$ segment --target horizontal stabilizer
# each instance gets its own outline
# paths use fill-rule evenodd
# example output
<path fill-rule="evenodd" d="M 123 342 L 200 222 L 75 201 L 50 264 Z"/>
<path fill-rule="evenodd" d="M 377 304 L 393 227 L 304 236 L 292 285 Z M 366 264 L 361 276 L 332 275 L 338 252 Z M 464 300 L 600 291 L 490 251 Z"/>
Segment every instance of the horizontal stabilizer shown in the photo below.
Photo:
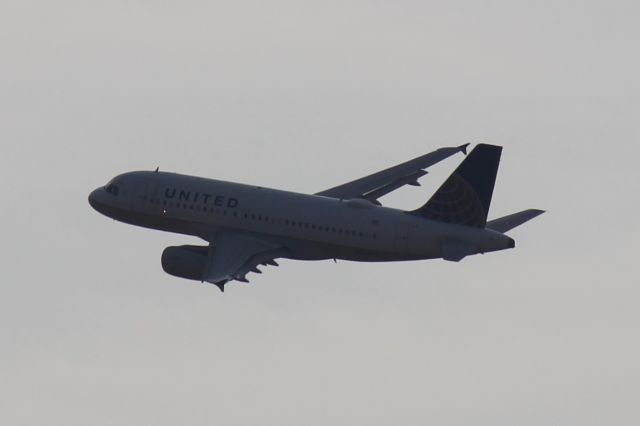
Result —
<path fill-rule="evenodd" d="M 493 230 L 503 233 L 508 231 L 536 217 L 545 212 L 544 210 L 532 209 L 523 211 L 492 220 L 486 223 L 486 227 Z"/>

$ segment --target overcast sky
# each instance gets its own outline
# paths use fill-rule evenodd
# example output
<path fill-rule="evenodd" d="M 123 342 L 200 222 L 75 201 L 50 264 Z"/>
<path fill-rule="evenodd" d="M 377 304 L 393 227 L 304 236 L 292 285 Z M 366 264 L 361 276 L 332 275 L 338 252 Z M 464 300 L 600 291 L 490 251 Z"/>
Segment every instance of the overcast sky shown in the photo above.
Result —
<path fill-rule="evenodd" d="M 640 7 L 637 1 L 254 1 L 57 1 L 3 0 L 0 6 L 0 175 L 2 179 L 0 305 L 0 423 L 8 425 L 505 425 L 640 425 L 640 280 L 638 276 L 640 91 Z M 504 145 L 491 218 L 534 206 L 549 212 L 509 234 L 518 241 L 516 250 L 471 257 L 457 264 L 439 260 L 382 264 L 283 261 L 247 284 L 229 284 L 224 295 L 214 286 L 174 278 L 161 271 L 160 254 L 167 245 L 197 243 L 198 239 L 132 227 L 98 215 L 85 201 L 89 192 L 124 171 L 154 168 L 304 192 L 319 191 L 433 150 L 466 142 Z M 455 156 L 434 167 L 419 188 L 405 188 L 383 199 L 386 205 L 409 209 L 422 205 L 463 157 Z"/>

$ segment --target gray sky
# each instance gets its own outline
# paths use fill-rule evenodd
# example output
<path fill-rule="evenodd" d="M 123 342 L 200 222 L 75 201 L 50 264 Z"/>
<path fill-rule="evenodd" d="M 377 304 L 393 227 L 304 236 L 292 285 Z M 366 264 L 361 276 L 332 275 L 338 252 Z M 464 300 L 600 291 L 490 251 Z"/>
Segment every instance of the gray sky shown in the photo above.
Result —
<path fill-rule="evenodd" d="M 137 1 L 3 1 L 0 7 L 0 171 L 3 187 L 0 299 L 0 423 L 15 425 L 257 425 L 550 425 L 639 425 L 640 373 L 638 247 L 640 99 L 640 7 L 636 1 L 473 2 Z M 249 285 L 231 284 L 223 296 L 216 287 L 172 278 L 160 269 L 160 254 L 167 245 L 198 242 L 191 238 L 131 227 L 100 216 L 85 202 L 89 191 L 124 171 L 155 168 L 306 192 L 316 192 L 443 146 L 485 142 L 505 146 L 491 217 L 534 206 L 549 212 L 512 233 L 518 249 L 469 258 L 458 264 L 440 261 L 382 264 L 283 261 L 281 268 L 269 268 Z M 410 209 L 422 204 L 462 158 L 457 156 L 435 167 L 419 188 L 406 188 L 383 200 L 389 205 Z"/>

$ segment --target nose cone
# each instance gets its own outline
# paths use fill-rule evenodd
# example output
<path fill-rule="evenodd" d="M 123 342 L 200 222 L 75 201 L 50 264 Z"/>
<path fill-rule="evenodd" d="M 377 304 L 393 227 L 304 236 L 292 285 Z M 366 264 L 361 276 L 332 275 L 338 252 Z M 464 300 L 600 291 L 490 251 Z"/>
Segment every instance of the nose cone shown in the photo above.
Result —
<path fill-rule="evenodd" d="M 106 205 L 104 197 L 105 197 L 105 192 L 104 188 L 98 188 L 91 192 L 88 197 L 88 201 L 92 208 L 99 212 L 104 214 L 105 206 Z"/>
<path fill-rule="evenodd" d="M 97 191 L 100 189 L 95 189 L 89 194 L 88 199 L 89 204 L 95 209 L 96 209 L 97 195 Z"/>

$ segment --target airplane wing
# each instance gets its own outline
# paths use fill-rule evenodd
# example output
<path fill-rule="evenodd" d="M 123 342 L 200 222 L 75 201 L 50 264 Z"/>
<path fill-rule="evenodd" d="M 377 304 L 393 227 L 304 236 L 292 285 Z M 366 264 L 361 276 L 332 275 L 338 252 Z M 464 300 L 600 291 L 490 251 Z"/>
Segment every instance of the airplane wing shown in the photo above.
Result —
<path fill-rule="evenodd" d="M 226 283 L 233 280 L 248 282 L 246 275 L 250 272 L 261 273 L 257 266 L 262 265 L 269 265 L 278 266 L 274 259 L 285 256 L 286 251 L 283 247 L 268 241 L 246 234 L 228 231 L 217 234 L 214 240 L 210 243 L 203 280 L 216 285 L 223 291 Z"/>
<path fill-rule="evenodd" d="M 411 160 L 356 180 L 319 192 L 314 194 L 329 197 L 343 199 L 363 198 L 380 205 L 377 199 L 405 185 L 420 186 L 418 179 L 428 173 L 424 169 L 437 163 L 459 152 L 466 153 L 467 143 L 458 147 L 452 147 L 442 148 Z"/>

